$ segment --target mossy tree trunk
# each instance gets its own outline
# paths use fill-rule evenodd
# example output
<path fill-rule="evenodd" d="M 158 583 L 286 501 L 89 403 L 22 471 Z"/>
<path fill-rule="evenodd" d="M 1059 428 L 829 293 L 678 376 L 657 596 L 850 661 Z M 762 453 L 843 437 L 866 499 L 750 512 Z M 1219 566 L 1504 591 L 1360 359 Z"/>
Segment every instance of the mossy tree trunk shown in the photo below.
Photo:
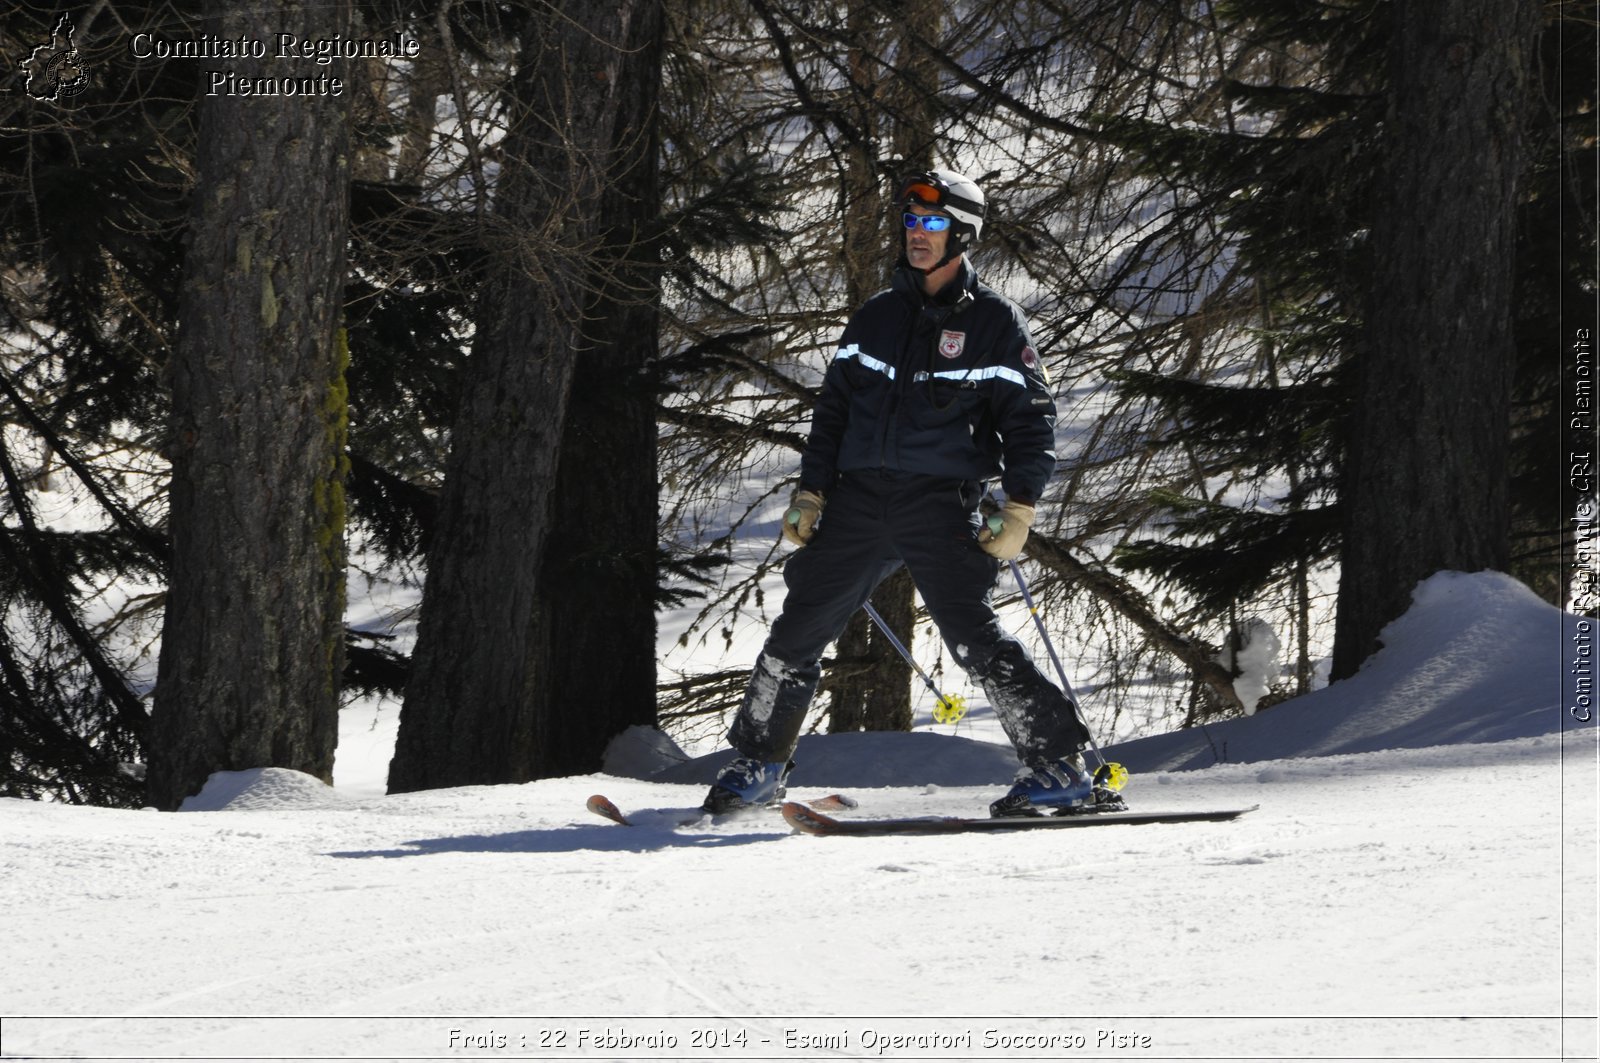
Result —
<path fill-rule="evenodd" d="M 171 571 L 151 729 L 147 797 L 155 806 L 173 810 L 214 772 L 277 765 L 331 781 L 343 654 L 346 361 L 341 322 L 349 175 L 349 93 L 341 97 L 206 97 L 200 105 L 199 151 L 176 346 L 172 358 Z M 346 3 L 230 5 L 215 0 L 207 5 L 206 31 L 224 39 L 267 39 L 289 25 L 306 37 L 322 38 L 349 31 L 350 8 Z M 236 62 L 240 76 L 283 76 L 282 65 L 269 58 Z"/>

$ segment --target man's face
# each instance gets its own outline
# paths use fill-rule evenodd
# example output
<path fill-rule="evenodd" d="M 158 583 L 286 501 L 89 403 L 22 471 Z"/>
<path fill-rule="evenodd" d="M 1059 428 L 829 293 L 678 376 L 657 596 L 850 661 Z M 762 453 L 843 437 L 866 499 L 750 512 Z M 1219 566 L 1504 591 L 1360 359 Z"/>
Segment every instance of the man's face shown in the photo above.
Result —
<path fill-rule="evenodd" d="M 952 231 L 948 228 L 940 232 L 928 232 L 919 224 L 915 229 L 906 229 L 906 257 L 912 266 L 925 270 L 934 266 L 944 255 Z M 913 202 L 905 208 L 907 212 L 921 216 L 932 215 L 942 213 Z"/>

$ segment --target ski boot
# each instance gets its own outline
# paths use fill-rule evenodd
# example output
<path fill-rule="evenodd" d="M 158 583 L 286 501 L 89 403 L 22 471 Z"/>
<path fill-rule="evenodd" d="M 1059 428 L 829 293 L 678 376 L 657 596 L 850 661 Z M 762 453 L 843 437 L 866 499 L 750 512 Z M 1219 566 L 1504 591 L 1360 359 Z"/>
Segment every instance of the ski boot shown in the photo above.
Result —
<path fill-rule="evenodd" d="M 793 762 L 764 762 L 748 757 L 740 756 L 733 759 L 720 770 L 702 805 L 704 812 L 719 815 L 777 803 L 785 794 L 784 781 L 793 767 Z"/>
<path fill-rule="evenodd" d="M 1058 815 L 1074 815 L 1126 810 L 1126 805 L 1120 795 L 1099 777 L 1106 769 L 1091 775 L 1080 752 L 1038 767 L 1021 769 L 1009 793 L 990 804 L 991 817 Z"/>

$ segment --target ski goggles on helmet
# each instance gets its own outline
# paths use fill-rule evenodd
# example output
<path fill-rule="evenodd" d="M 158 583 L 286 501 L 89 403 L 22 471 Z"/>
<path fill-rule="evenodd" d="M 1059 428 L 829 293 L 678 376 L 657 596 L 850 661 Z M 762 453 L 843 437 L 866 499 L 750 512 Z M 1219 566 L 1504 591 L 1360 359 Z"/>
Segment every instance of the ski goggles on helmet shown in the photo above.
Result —
<path fill-rule="evenodd" d="M 930 207 L 936 207 L 941 204 L 946 193 L 942 188 L 930 183 L 923 181 L 912 180 L 903 185 L 901 192 L 901 199 L 907 203 L 914 199 Z"/>
<path fill-rule="evenodd" d="M 903 215 L 904 227 L 909 230 L 915 229 L 920 225 L 922 229 L 930 233 L 946 231 L 951 225 L 953 220 L 948 216 L 939 214 L 920 215 L 906 211 Z"/>

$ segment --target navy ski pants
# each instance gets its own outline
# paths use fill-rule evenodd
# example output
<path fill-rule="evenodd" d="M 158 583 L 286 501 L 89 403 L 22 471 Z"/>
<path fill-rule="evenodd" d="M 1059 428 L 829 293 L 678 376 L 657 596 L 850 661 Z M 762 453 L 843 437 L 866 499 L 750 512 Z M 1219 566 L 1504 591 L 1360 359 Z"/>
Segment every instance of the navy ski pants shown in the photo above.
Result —
<path fill-rule="evenodd" d="M 846 472 L 829 496 L 813 539 L 784 562 L 787 596 L 754 669 L 745 697 L 730 733 L 730 744 L 741 754 L 771 763 L 790 759 L 821 675 L 820 657 L 881 581 L 905 564 L 953 658 L 980 684 L 1023 763 L 1036 766 L 1086 748 L 1089 738 L 1067 696 L 1040 671 L 1021 644 L 1005 632 L 990 604 L 1001 562 L 984 553 L 977 542 L 982 484 L 891 472 Z"/>

